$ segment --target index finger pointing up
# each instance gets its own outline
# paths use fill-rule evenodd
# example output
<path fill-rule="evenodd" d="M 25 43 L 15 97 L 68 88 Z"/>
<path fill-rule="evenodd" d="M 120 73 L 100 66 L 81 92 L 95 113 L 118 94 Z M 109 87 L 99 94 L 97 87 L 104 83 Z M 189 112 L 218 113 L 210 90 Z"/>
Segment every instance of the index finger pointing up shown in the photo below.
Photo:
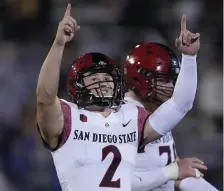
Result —
<path fill-rule="evenodd" d="M 71 10 L 71 5 L 72 4 L 68 3 L 64 16 L 65 17 L 66 16 L 70 16 Z"/>
<path fill-rule="evenodd" d="M 186 17 L 185 13 L 182 17 L 181 22 L 181 29 L 182 33 L 184 31 L 186 31 Z"/>

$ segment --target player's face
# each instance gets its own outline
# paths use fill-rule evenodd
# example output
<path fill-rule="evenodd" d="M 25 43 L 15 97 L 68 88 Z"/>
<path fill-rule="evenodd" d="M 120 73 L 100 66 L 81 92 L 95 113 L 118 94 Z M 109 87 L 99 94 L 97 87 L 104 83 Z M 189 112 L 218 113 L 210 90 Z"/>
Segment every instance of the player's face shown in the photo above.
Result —
<path fill-rule="evenodd" d="M 172 96 L 174 87 L 173 82 L 174 81 L 170 80 L 168 81 L 158 81 L 157 84 L 157 99 L 160 101 L 164 102 L 166 101 Z"/>
<path fill-rule="evenodd" d="M 90 75 L 89 75 L 83 79 L 84 81 L 85 86 L 87 86 L 87 90 L 88 89 L 97 97 L 111 97 L 113 95 L 114 85 L 113 79 L 112 76 L 107 73 L 95 73 Z"/>

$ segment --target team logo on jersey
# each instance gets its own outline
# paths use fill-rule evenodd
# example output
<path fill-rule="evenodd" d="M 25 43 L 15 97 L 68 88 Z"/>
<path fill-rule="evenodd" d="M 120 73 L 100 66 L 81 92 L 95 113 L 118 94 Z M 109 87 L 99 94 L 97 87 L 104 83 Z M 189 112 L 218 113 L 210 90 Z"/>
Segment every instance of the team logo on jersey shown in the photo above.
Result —
<path fill-rule="evenodd" d="M 142 180 L 142 178 L 140 176 L 135 175 L 141 182 Z"/>
<path fill-rule="evenodd" d="M 83 122 L 87 122 L 87 116 L 86 116 L 82 114 L 80 114 L 80 120 Z"/>
<path fill-rule="evenodd" d="M 125 127 L 129 124 L 131 120 L 129 120 L 126 124 L 122 123 L 122 126 Z"/>

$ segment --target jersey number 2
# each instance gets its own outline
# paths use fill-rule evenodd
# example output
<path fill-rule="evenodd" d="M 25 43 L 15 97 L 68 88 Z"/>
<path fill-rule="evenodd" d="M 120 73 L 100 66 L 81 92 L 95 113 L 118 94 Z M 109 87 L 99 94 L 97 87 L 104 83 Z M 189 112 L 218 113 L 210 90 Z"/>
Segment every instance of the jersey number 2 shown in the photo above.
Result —
<path fill-rule="evenodd" d="M 102 161 L 106 158 L 109 153 L 113 153 L 113 159 L 104 176 L 100 184 L 99 183 L 99 187 L 107 187 L 116 188 L 120 188 L 120 178 L 115 181 L 112 180 L 115 173 L 121 161 L 121 154 L 119 150 L 116 146 L 112 145 L 111 145 L 104 147 L 102 150 Z"/>

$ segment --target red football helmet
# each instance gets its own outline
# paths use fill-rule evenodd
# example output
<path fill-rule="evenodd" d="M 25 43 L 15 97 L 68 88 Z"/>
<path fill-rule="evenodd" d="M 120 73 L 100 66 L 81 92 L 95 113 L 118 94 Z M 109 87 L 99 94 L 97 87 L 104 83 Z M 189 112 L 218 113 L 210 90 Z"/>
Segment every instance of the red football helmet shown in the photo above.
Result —
<path fill-rule="evenodd" d="M 147 43 L 149 44 L 138 45 L 133 49 L 128 54 L 124 65 L 127 87 L 135 92 L 142 100 L 149 101 L 153 101 L 161 103 L 161 101 L 158 97 L 162 95 L 170 98 L 172 95 L 175 83 L 180 70 L 180 64 L 178 59 L 174 52 L 168 47 L 158 43 Z M 174 85 L 172 87 L 168 87 L 164 85 L 171 81 Z"/>
<path fill-rule="evenodd" d="M 77 104 L 79 108 L 85 108 L 91 105 L 95 105 L 102 108 L 108 107 L 114 109 L 118 109 L 123 102 L 124 96 L 124 78 L 120 68 L 118 67 L 112 59 L 105 55 L 100 53 L 89 53 L 77 58 L 73 63 L 68 72 L 67 81 L 67 89 L 69 97 L 71 101 Z M 86 74 L 90 75 L 95 73 L 107 73 L 111 75 L 113 79 L 113 81 L 114 85 L 113 96 L 108 97 L 100 96 L 95 96 L 87 87 L 84 83 L 83 78 L 87 76 Z M 104 83 L 100 81 L 89 85 L 88 86 L 98 83 L 100 88 L 96 88 L 100 93 L 101 89 L 100 83 Z M 102 96 L 102 91 L 101 94 Z"/>

